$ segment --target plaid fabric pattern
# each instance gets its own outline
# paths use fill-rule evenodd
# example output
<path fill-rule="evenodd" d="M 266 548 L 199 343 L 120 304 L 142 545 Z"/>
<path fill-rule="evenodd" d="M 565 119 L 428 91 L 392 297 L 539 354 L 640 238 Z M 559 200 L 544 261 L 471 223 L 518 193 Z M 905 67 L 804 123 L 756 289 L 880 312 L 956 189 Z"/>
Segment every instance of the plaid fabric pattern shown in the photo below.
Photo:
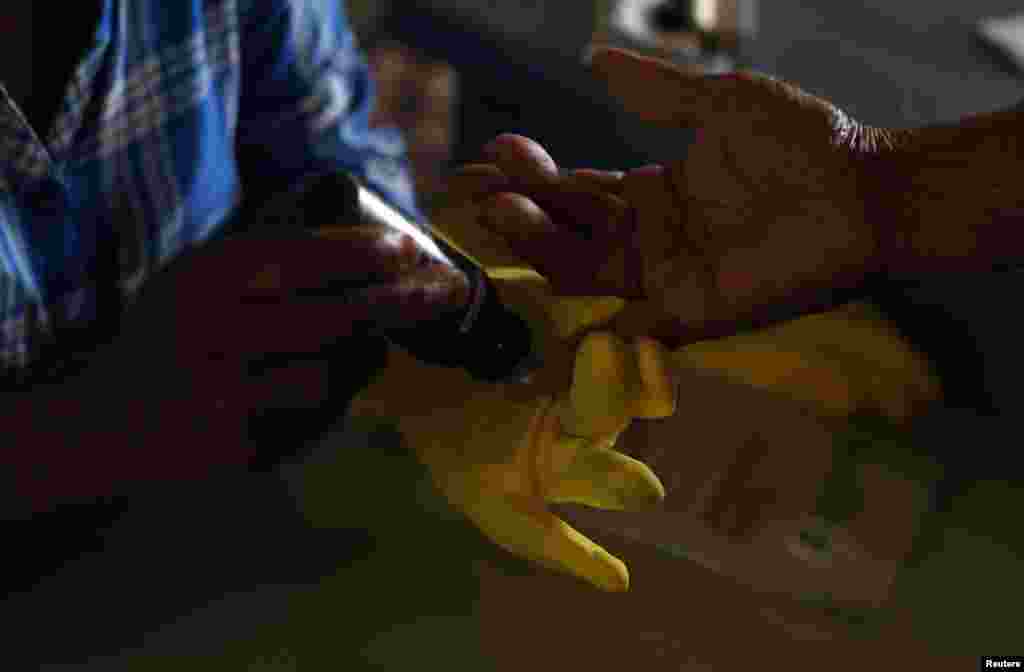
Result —
<path fill-rule="evenodd" d="M 99 322 L 104 295 L 127 301 L 153 271 L 218 231 L 241 202 L 244 175 L 259 175 L 258 191 L 289 189 L 311 174 L 351 170 L 412 218 L 421 222 L 401 135 L 392 127 L 369 128 L 375 90 L 339 0 L 105 0 L 94 44 L 79 64 L 53 127 L 42 138 L 31 128 L 0 82 L 0 383 L 28 377 L 69 334 Z"/>

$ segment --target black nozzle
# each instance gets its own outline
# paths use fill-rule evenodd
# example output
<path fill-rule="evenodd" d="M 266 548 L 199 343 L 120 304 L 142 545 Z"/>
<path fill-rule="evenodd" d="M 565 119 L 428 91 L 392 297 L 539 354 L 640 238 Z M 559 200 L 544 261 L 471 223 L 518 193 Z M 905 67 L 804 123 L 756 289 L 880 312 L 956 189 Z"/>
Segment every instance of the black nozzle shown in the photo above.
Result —
<path fill-rule="evenodd" d="M 460 326 L 467 317 L 466 312 L 399 330 L 390 330 L 387 334 L 390 339 L 421 360 L 435 365 L 464 368 L 475 379 L 488 382 L 518 381 L 540 366 L 541 361 L 534 347 L 535 340 L 531 329 L 525 320 L 502 304 L 496 291 L 482 271 L 477 270 L 472 281 L 480 283 L 479 288 L 484 294 L 474 317 L 470 317 L 469 328 L 463 331 Z"/>
<path fill-rule="evenodd" d="M 398 219 L 402 219 L 401 227 L 414 231 L 420 243 L 432 256 L 460 269 L 466 276 L 473 290 L 471 304 L 462 309 L 407 328 L 386 330 L 386 335 L 421 360 L 433 364 L 465 368 L 475 379 L 492 382 L 521 378 L 540 364 L 533 347 L 534 340 L 530 327 L 519 315 L 505 307 L 481 268 L 434 233 L 428 223 L 412 222 L 374 196 L 353 175 L 342 175 L 335 182 L 337 191 L 330 195 L 345 202 L 346 212 L 354 222 L 371 220 L 379 224 L 394 225 Z"/>
<path fill-rule="evenodd" d="M 476 379 L 493 382 L 522 378 L 541 364 L 534 348 L 534 338 L 529 326 L 522 317 L 506 308 L 498 299 L 496 290 L 489 284 L 486 289 L 487 293 L 479 314 L 466 335 L 467 346 L 465 368 Z"/>

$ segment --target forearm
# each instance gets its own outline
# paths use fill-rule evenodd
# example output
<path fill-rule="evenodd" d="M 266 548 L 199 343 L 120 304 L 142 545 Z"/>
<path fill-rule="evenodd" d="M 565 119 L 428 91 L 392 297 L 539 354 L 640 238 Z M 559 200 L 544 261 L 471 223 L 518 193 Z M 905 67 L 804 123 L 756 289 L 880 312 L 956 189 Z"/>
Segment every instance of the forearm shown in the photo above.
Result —
<path fill-rule="evenodd" d="M 956 124 L 937 125 L 893 134 L 893 147 L 883 148 L 872 166 L 882 207 L 874 213 L 876 226 L 883 227 L 881 239 L 895 241 L 888 251 L 890 276 L 919 277 L 927 274 L 957 271 L 985 271 L 1024 261 L 1024 186 L 1020 180 L 1024 166 L 1024 104 L 1006 110 L 967 117 Z"/>

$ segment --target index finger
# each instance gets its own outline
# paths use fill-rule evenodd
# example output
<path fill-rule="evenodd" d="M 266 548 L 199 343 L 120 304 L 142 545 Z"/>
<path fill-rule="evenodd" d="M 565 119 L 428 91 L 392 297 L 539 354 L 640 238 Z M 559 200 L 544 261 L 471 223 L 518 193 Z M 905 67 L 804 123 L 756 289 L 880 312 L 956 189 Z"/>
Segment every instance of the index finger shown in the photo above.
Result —
<path fill-rule="evenodd" d="M 573 575 L 606 592 L 626 592 L 629 586 L 629 573 L 625 564 L 618 558 L 543 507 L 522 496 L 508 495 L 502 497 L 481 498 L 466 513 L 493 542 L 517 555 L 531 560 L 542 566 Z"/>

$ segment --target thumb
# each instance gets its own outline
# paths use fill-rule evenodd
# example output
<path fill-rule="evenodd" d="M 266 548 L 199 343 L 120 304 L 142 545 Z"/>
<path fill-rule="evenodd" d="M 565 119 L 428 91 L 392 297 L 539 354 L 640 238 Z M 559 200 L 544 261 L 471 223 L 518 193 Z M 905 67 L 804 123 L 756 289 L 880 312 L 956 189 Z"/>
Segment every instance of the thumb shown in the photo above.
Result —
<path fill-rule="evenodd" d="M 678 126 L 698 125 L 710 118 L 717 80 L 706 75 L 704 70 L 696 66 L 682 66 L 619 48 L 595 47 L 584 59 L 594 77 L 605 84 L 611 95 L 629 112 L 647 122 Z"/>

